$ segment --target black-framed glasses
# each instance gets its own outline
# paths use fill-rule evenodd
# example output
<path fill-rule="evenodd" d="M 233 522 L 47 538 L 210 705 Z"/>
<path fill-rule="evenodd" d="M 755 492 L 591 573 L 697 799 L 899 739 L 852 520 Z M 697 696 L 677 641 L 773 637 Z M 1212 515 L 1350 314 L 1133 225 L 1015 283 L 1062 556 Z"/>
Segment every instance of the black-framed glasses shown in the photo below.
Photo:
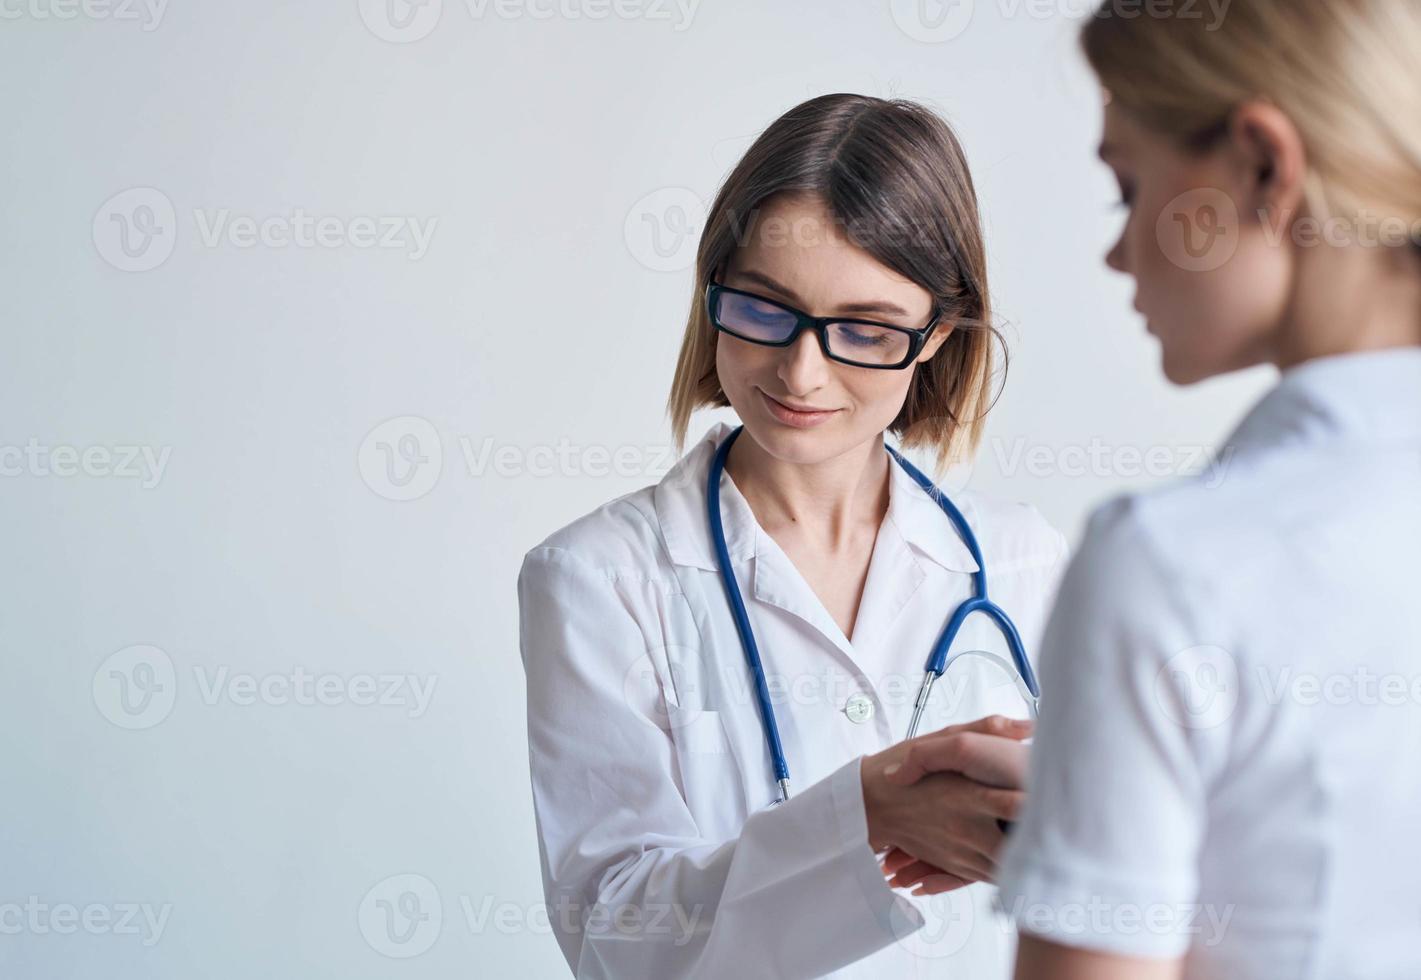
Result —
<path fill-rule="evenodd" d="M 913 362 L 938 322 L 942 312 L 936 309 L 925 327 L 916 329 L 868 320 L 838 317 L 815 317 L 778 301 L 711 281 L 707 283 L 705 298 L 708 316 L 715 328 L 743 340 L 769 347 L 789 347 L 806 328 L 817 334 L 822 352 L 831 360 L 859 367 L 882 369 L 901 369 Z"/>

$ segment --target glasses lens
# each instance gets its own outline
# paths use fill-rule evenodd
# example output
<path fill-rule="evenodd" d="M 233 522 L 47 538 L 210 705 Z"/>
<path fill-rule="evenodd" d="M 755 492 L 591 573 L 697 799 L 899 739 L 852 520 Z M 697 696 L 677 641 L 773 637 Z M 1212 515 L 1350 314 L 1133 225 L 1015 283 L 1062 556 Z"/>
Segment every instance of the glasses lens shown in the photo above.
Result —
<path fill-rule="evenodd" d="M 722 327 L 748 340 L 773 343 L 783 342 L 795 328 L 797 319 L 793 313 L 774 305 L 749 296 L 722 291 L 717 298 L 716 319 Z"/>
<path fill-rule="evenodd" d="M 860 364 L 871 365 L 882 365 L 895 364 L 906 358 L 910 350 L 911 336 L 906 332 L 886 327 L 879 327 L 860 323 L 836 322 L 828 325 L 827 331 L 829 350 L 837 357 Z"/>

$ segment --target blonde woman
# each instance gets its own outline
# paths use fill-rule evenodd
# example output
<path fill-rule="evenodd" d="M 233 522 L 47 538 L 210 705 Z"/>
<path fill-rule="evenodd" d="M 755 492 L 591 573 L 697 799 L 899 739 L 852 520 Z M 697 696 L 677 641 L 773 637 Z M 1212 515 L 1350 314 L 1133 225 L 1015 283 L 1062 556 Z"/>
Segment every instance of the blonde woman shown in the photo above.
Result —
<path fill-rule="evenodd" d="M 1017 975 L 1022 980 L 1173 980 L 1177 978 L 1375 980 L 1421 978 L 1421 601 L 1421 4 L 1413 0 L 1250 0 L 1234 4 L 1216 31 L 1195 19 L 1113 15 L 1109 5 L 1084 28 L 1084 49 L 1108 93 L 1101 155 L 1118 176 L 1129 219 L 1107 262 L 1136 281 L 1136 304 L 1161 346 L 1165 375 L 1183 385 L 1255 364 L 1276 364 L 1282 376 L 1227 439 L 1234 452 L 1226 483 L 1211 489 L 1198 479 L 1113 501 L 1097 513 L 1066 576 L 1042 646 L 1043 686 L 1049 691 L 1031 759 L 1027 811 L 1003 859 L 1002 896 L 1023 931 Z"/>
<path fill-rule="evenodd" d="M 715 423 L 660 482 L 614 500 L 552 535 L 527 554 L 518 580 L 534 800 L 549 918 L 570 968 L 584 977 L 1004 977 L 1010 968 L 1012 932 L 995 924 L 993 879 L 1004 826 L 1020 807 L 1028 728 L 1006 720 L 1028 714 L 996 614 L 968 617 L 952 649 L 997 655 L 961 658 L 928 699 L 918 738 L 956 748 L 956 769 L 907 786 L 890 785 L 882 770 L 900 756 L 927 658 L 953 610 L 986 590 L 1031 650 L 1065 554 L 1065 541 L 1032 507 L 952 494 L 976 550 L 887 444 L 887 434 L 945 464 L 972 451 L 992 397 L 993 343 L 985 255 L 971 179 L 959 143 L 938 116 L 913 103 L 831 94 L 790 109 L 761 135 L 718 192 L 700 242 L 691 310 L 668 404 L 678 442 L 698 407 L 732 407 L 744 427 Z M 911 877 L 916 893 L 894 890 Z"/>

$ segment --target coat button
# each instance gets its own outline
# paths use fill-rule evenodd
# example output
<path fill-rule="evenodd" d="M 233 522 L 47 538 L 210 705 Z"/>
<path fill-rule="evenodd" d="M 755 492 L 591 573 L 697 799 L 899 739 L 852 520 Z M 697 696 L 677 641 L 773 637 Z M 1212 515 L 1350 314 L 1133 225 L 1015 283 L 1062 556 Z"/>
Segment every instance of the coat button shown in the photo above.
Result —
<path fill-rule="evenodd" d="M 872 717 L 874 710 L 874 705 L 871 699 L 862 693 L 855 693 L 847 699 L 843 710 L 850 721 L 856 724 L 862 724 Z"/>

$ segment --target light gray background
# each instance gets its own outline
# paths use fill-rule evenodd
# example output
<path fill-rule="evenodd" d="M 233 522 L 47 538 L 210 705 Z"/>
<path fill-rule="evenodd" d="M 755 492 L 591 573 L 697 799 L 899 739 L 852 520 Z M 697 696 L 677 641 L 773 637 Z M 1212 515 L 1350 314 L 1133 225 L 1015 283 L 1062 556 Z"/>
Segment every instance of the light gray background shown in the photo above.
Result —
<path fill-rule="evenodd" d="M 657 480 L 673 460 L 663 406 L 689 300 L 696 211 L 762 127 L 799 100 L 837 90 L 925 99 L 955 124 L 972 161 L 988 229 L 994 289 L 1016 359 L 976 468 L 949 481 L 1034 502 L 1075 539 L 1091 506 L 1113 491 L 1155 481 L 1130 454 L 1152 449 L 1175 470 L 1193 465 L 1270 379 L 1263 371 L 1175 391 L 1158 374 L 1156 346 L 1130 309 L 1131 285 L 1100 262 L 1121 221 L 1112 180 L 1094 158 L 1099 98 L 1073 46 L 1082 1 L 916 2 L 722 3 L 430 3 L 419 9 L 364 2 L 172 2 L 163 8 L 47 0 L 0 0 L 1 159 L 0 533 L 7 557 L 0 612 L 3 842 L 0 846 L 0 973 L 8 977 L 557 976 L 564 967 L 544 921 L 528 777 L 514 579 L 523 553 L 553 530 L 611 498 Z M 365 222 L 414 221 L 434 230 L 424 251 L 366 243 Z M 384 676 L 412 678 L 433 696 L 421 705 L 403 681 L 393 704 L 361 703 Z M 325 220 L 324 243 L 279 244 L 299 213 Z M 324 679 L 323 704 L 281 686 L 299 673 Z M 142 451 L 166 460 L 162 471 L 118 464 Z M 266 243 L 242 237 L 267 221 Z"/>

